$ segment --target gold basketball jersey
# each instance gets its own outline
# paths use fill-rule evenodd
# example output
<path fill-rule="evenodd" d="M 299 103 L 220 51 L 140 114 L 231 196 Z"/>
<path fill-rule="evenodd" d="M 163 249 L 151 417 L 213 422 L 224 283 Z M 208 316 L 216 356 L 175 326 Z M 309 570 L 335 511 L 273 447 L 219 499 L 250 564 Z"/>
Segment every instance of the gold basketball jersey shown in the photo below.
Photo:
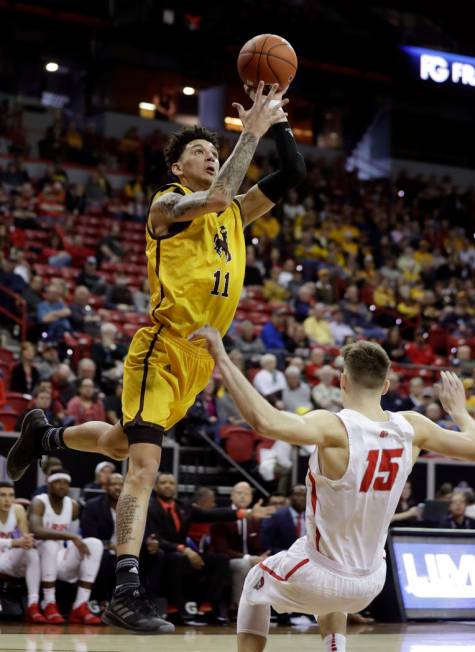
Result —
<path fill-rule="evenodd" d="M 146 250 L 151 297 L 150 315 L 153 322 L 161 324 L 175 334 L 185 338 L 197 329 L 207 324 L 219 330 L 223 336 L 232 322 L 240 297 L 244 279 L 246 254 L 241 212 L 238 202 L 234 201 L 221 213 L 207 213 L 188 222 L 178 222 L 171 225 L 168 234 L 161 236 L 154 236 L 147 216 Z M 164 193 L 177 192 L 184 195 L 193 192 L 177 182 L 160 188 L 154 195 L 152 201 Z"/>

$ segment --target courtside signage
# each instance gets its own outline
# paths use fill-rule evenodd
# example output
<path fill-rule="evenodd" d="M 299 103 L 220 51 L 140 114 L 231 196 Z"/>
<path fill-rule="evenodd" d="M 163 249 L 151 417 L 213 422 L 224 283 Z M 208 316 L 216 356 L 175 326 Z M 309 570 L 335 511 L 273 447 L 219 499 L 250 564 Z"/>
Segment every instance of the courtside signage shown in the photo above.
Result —
<path fill-rule="evenodd" d="M 394 541 L 393 546 L 399 581 L 399 587 L 405 609 L 425 610 L 470 609 L 475 611 L 475 543 L 463 543 L 455 541 L 451 543 L 438 543 L 428 540 L 427 543 Z"/>
<path fill-rule="evenodd" d="M 439 84 L 470 86 L 475 87 L 475 58 L 457 54 L 411 46 L 403 46 L 402 50 L 411 56 L 417 63 L 420 79 L 424 81 L 430 81 Z"/>

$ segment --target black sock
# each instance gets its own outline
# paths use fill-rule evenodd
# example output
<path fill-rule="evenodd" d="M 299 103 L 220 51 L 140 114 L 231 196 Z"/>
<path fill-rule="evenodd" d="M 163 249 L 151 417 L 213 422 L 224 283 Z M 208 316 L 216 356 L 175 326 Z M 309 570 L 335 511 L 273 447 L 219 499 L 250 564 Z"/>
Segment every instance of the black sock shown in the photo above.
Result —
<path fill-rule="evenodd" d="M 115 594 L 120 594 L 128 591 L 132 591 L 140 586 L 139 570 L 139 561 L 137 556 L 131 555 L 121 555 L 117 557 L 116 568 L 116 581 Z"/>
<path fill-rule="evenodd" d="M 64 442 L 64 435 L 65 427 L 48 427 L 42 436 L 42 441 L 41 439 L 42 446 L 45 452 L 50 452 L 58 450 L 67 448 Z"/>

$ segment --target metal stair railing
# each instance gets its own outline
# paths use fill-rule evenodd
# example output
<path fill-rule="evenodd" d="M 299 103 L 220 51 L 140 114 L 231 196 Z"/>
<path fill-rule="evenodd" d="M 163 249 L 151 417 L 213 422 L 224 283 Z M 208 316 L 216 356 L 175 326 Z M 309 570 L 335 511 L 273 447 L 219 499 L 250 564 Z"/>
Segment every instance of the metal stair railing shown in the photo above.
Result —
<path fill-rule="evenodd" d="M 233 467 L 256 489 L 266 497 L 270 496 L 270 492 L 268 491 L 240 465 L 234 460 L 206 433 L 201 429 L 196 430 L 202 438 Z"/>

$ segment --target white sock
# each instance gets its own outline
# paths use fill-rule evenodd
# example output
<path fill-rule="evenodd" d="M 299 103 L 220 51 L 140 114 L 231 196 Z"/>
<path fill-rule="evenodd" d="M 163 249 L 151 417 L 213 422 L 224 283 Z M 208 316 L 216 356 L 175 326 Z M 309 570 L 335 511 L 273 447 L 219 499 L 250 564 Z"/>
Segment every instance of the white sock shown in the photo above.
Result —
<path fill-rule="evenodd" d="M 56 602 L 55 591 L 55 587 L 51 587 L 53 588 L 43 588 L 43 599 L 42 606 L 43 608 L 47 605 L 51 603 L 55 603 Z"/>
<path fill-rule="evenodd" d="M 77 608 L 78 607 L 85 602 L 87 603 L 89 600 L 91 589 L 86 588 L 79 586 L 77 592 L 75 601 L 73 605 L 73 609 Z"/>
<path fill-rule="evenodd" d="M 38 604 L 39 602 L 39 595 L 37 594 L 28 594 L 27 603 L 28 607 L 29 607 L 34 604 Z"/>
<path fill-rule="evenodd" d="M 336 633 L 327 635 L 324 639 L 324 646 L 325 652 L 345 652 L 346 648 L 346 637 L 341 634 Z"/>

